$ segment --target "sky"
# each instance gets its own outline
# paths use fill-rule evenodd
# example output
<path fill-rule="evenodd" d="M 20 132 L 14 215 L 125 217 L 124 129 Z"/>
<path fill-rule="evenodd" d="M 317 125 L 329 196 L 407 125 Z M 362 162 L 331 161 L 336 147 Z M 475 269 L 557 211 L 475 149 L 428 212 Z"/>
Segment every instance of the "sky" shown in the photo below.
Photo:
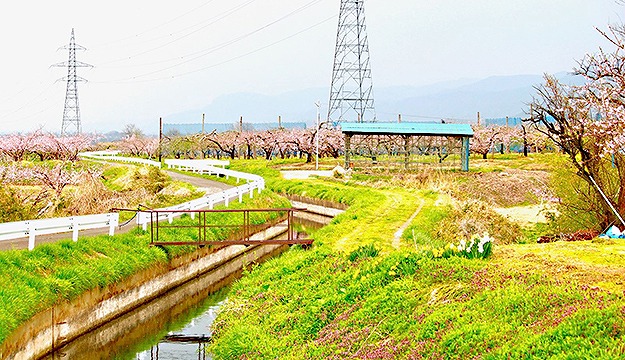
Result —
<path fill-rule="evenodd" d="M 77 59 L 95 67 L 78 69 L 78 74 L 89 81 L 78 85 L 82 124 L 84 132 L 105 132 L 122 129 L 129 123 L 145 129 L 154 127 L 159 117 L 204 106 L 221 96 L 242 92 L 275 95 L 303 89 L 326 87 L 329 91 L 340 0 L 185 0 L 181 1 L 113 0 L 95 2 L 67 0 L 4 2 L 0 7 L 0 30 L 3 49 L 0 59 L 0 132 L 60 131 L 66 86 L 60 79 L 66 75 L 68 69 L 50 66 L 67 60 L 68 51 L 58 49 L 69 42 L 71 30 L 75 29 L 76 42 L 88 49 L 77 53 Z M 374 89 L 395 86 L 418 86 L 467 78 L 476 79 L 502 75 L 554 73 L 571 70 L 585 54 L 611 48 L 595 28 L 605 29 L 608 24 L 625 21 L 625 7 L 612 0 L 366 0 L 365 11 Z M 328 99 L 321 99 L 322 107 L 327 107 Z"/>

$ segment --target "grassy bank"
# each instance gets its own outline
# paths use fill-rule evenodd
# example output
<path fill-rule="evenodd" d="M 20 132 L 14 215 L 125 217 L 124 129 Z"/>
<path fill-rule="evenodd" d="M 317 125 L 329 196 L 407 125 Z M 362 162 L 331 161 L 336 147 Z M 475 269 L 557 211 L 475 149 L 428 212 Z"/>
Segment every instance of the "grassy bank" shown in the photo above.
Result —
<path fill-rule="evenodd" d="M 276 172 L 264 163 L 232 164 L 265 175 L 269 188 L 275 191 L 321 198 L 346 203 L 351 207 L 327 227 L 313 234 L 315 246 L 310 252 L 295 249 L 252 270 L 233 287 L 229 300 L 217 320 L 211 350 L 216 358 L 359 358 L 363 359 L 428 358 L 598 358 L 611 359 L 625 356 L 625 307 L 623 279 L 625 275 L 625 245 L 621 242 L 593 242 L 538 244 L 517 244 L 532 241 L 523 237 L 524 231 L 500 232 L 495 236 L 494 254 L 486 260 L 436 256 L 425 248 L 446 246 L 460 228 L 446 228 L 460 222 L 478 225 L 466 228 L 481 230 L 493 225 L 509 227 L 512 223 L 494 213 L 488 204 L 469 210 L 470 216 L 465 216 L 464 199 L 453 198 L 458 185 L 452 177 L 444 187 L 426 182 L 418 186 L 396 186 L 398 177 L 357 177 L 349 181 L 322 180 L 280 181 Z M 549 162 L 535 158 L 483 163 L 489 172 L 497 173 L 512 168 L 534 171 L 549 170 Z M 399 251 L 394 245 L 394 232 L 418 210 L 417 214 L 402 234 Z M 477 181 L 471 175 L 459 174 L 458 181 Z M 536 201 L 520 195 L 519 202 Z M 372 251 L 370 243 L 380 251 Z"/>
<path fill-rule="evenodd" d="M 177 256 L 194 251 L 196 247 L 168 247 L 166 252 L 161 248 L 149 246 L 150 234 L 137 229 L 126 234 L 110 236 L 101 236 L 82 238 L 77 242 L 65 240 L 54 243 L 37 246 L 33 251 L 19 250 L 0 252 L 0 344 L 16 328 L 35 314 L 54 305 L 70 301 L 86 291 L 117 283 L 142 270 L 164 263 Z M 232 202 L 229 208 L 255 207 L 259 208 L 288 206 L 288 201 L 269 192 L 265 192 L 250 199 L 246 195 L 242 204 Z M 183 239 L 192 239 L 192 235 L 182 231 L 172 236 Z M 183 223 L 189 220 L 184 218 L 176 221 Z"/>

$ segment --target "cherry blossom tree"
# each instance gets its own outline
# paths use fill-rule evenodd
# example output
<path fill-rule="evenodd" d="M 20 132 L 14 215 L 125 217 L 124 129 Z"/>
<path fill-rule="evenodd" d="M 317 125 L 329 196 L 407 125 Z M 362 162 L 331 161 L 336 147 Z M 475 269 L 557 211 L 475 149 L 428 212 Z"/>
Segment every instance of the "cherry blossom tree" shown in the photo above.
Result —
<path fill-rule="evenodd" d="M 238 155 L 238 150 L 242 144 L 241 137 L 241 133 L 237 131 L 229 131 L 222 133 L 213 133 L 205 137 L 205 140 L 212 143 L 217 147 L 219 152 L 225 154 L 232 159 L 235 159 Z"/>
<path fill-rule="evenodd" d="M 537 95 L 532 104 L 530 122 L 535 125 L 535 129 L 546 136 L 563 152 L 568 155 L 569 163 L 576 169 L 577 173 L 588 185 L 591 190 L 589 195 L 597 205 L 597 213 L 601 225 L 606 226 L 621 216 L 625 210 L 625 27 L 617 24 L 601 34 L 615 47 L 611 53 L 602 50 L 595 54 L 589 55 L 579 62 L 579 67 L 574 71 L 578 75 L 584 77 L 586 81 L 583 85 L 571 86 L 560 83 L 555 77 L 546 75 L 544 84 L 536 88 Z"/>
<path fill-rule="evenodd" d="M 133 134 L 125 138 L 118 143 L 118 146 L 121 151 L 132 156 L 136 156 L 143 157 L 153 158 L 157 157 L 158 153 L 159 145 L 159 141 L 157 138 L 149 137 L 142 136 L 142 135 Z"/>
<path fill-rule="evenodd" d="M 341 131 L 333 127 L 322 126 L 319 130 L 319 140 L 320 146 L 322 150 L 320 150 L 321 156 L 330 156 L 336 159 L 344 152 L 345 148 L 345 144 L 343 135 Z"/>
<path fill-rule="evenodd" d="M 500 150 L 501 153 L 505 152 L 510 153 L 512 145 L 522 143 L 523 139 L 523 130 L 519 127 L 513 127 L 503 126 L 499 128 L 499 132 L 497 138 L 497 142 L 501 145 Z"/>
<path fill-rule="evenodd" d="M 70 136 L 65 136 L 59 137 L 49 132 L 38 137 L 36 145 L 32 147 L 32 152 L 38 155 L 41 161 L 46 160 L 53 160 L 74 161 L 78 160 L 78 153 L 88 149 L 94 144 L 97 139 L 97 135 L 81 134 Z"/>
<path fill-rule="evenodd" d="M 491 150 L 496 142 L 500 132 L 500 128 L 496 126 L 481 126 L 476 125 L 472 126 L 474 133 L 470 146 L 470 151 L 476 154 L 481 154 L 483 157 L 483 159 L 487 159 L 487 155 Z"/>
<path fill-rule="evenodd" d="M 38 142 L 38 140 L 42 135 L 41 131 L 34 132 L 23 134 L 12 134 L 0 136 L 0 154 L 9 159 L 15 161 L 22 161 L 32 150 Z"/>

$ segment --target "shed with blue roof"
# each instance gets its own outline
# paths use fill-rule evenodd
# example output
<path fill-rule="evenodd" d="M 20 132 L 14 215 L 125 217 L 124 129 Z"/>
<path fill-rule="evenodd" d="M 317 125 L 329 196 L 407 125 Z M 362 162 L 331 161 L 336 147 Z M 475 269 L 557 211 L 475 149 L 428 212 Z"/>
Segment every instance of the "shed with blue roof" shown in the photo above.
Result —
<path fill-rule="evenodd" d="M 461 167 L 463 171 L 469 171 L 469 153 L 470 139 L 474 134 L 470 124 L 427 123 L 360 123 L 344 122 L 340 124 L 341 130 L 345 137 L 345 160 L 346 168 L 350 167 L 350 149 L 352 137 L 359 135 L 379 135 L 383 136 L 396 135 L 403 136 L 407 145 L 410 137 L 425 136 L 455 138 L 461 139 Z"/>

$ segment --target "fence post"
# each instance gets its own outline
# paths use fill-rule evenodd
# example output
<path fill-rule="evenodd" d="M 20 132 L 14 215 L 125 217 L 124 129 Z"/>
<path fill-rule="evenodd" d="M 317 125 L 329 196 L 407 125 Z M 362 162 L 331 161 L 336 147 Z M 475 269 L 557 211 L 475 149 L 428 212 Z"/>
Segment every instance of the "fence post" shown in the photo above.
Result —
<path fill-rule="evenodd" d="M 137 219 L 138 223 L 141 223 L 143 232 L 144 231 L 147 231 L 147 219 L 144 219 L 148 216 L 143 214 L 146 214 L 142 212 L 140 212 L 138 217 Z M 141 221 L 143 222 L 140 222 Z"/>
<path fill-rule="evenodd" d="M 250 198 L 253 198 L 254 188 L 254 184 L 253 182 L 250 186 Z"/>
<path fill-rule="evenodd" d="M 72 225 L 72 240 L 75 242 L 79 241 L 78 240 L 78 221 L 76 217 L 72 217 L 71 219 Z"/>
<path fill-rule="evenodd" d="M 108 215 L 109 219 L 109 236 L 113 236 L 114 234 L 114 230 L 116 225 L 117 226 L 119 214 L 118 213 L 113 215 L 110 214 Z"/>
<path fill-rule="evenodd" d="M 224 194 L 224 199 L 225 207 L 228 207 L 229 203 L 229 196 L 226 194 Z"/>
<path fill-rule="evenodd" d="M 29 232 L 29 237 L 28 248 L 29 250 L 33 250 L 35 246 L 35 230 L 34 225 L 29 222 L 27 222 L 27 228 Z"/>
<path fill-rule="evenodd" d="M 240 204 L 242 201 L 243 192 L 241 188 L 239 187 L 237 187 L 237 191 L 239 199 Z"/>

